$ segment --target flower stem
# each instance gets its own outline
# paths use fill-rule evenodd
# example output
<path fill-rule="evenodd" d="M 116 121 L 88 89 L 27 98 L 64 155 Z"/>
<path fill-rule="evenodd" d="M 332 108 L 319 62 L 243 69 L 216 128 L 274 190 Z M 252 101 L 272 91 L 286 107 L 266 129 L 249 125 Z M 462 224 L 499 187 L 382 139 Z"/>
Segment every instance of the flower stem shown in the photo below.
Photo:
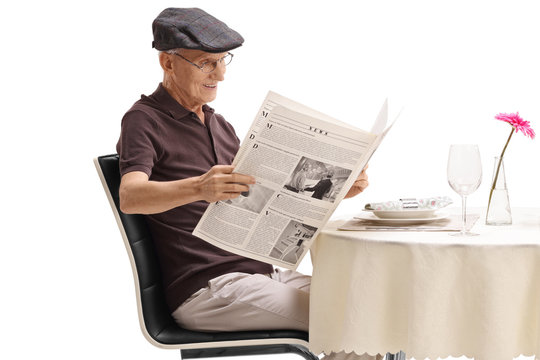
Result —
<path fill-rule="evenodd" d="M 490 191 L 486 216 L 489 212 L 490 205 L 494 189 L 495 189 L 497 182 L 499 174 L 499 172 L 506 149 L 515 130 L 514 126 L 512 129 L 505 145 L 501 153 L 495 174 Z"/>

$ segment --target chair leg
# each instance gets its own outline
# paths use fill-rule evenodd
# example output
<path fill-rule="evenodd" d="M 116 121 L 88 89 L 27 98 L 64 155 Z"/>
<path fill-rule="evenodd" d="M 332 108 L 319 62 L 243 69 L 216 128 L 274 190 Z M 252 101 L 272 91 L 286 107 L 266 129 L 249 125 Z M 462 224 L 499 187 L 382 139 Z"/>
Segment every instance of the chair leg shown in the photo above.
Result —
<path fill-rule="evenodd" d="M 182 359 L 208 358 L 211 357 L 236 356 L 253 355 L 281 354 L 286 353 L 295 353 L 307 360 L 320 360 L 317 356 L 309 351 L 306 347 L 300 345 L 286 344 L 277 344 L 273 345 L 266 345 L 244 346 L 232 347 L 214 348 L 192 349 L 185 349 L 181 350 L 181 355 Z"/>
<path fill-rule="evenodd" d="M 406 357 L 404 352 L 401 351 L 395 354 L 387 353 L 386 356 L 386 360 L 406 360 Z"/>

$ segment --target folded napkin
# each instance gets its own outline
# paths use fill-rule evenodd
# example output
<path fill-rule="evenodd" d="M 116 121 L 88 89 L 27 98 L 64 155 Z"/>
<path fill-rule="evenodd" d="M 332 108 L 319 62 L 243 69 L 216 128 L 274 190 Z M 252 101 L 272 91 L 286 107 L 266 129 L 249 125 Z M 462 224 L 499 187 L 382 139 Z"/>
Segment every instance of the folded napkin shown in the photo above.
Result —
<path fill-rule="evenodd" d="M 369 203 L 365 205 L 365 210 L 391 210 L 396 211 L 414 209 L 439 209 L 445 207 L 453 202 L 449 197 L 445 196 L 443 197 L 433 197 L 417 199 L 415 198 L 409 198 L 401 199 L 397 201 L 389 201 L 377 203 Z"/>

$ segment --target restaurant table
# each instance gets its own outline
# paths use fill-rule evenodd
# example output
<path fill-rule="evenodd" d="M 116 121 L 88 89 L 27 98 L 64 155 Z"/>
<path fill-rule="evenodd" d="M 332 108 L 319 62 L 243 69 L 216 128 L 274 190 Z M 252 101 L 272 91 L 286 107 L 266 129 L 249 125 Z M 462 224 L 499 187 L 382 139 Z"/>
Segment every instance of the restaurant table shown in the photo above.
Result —
<path fill-rule="evenodd" d="M 313 353 L 342 351 L 371 354 L 404 351 L 407 358 L 428 359 L 465 356 L 479 360 L 508 360 L 521 355 L 540 355 L 540 209 L 534 208 L 513 209 L 513 224 L 505 226 L 486 226 L 480 209 L 474 209 L 481 216 L 472 229 L 479 236 L 469 237 L 449 236 L 449 232 L 371 231 L 344 231 L 336 230 L 345 220 L 331 220 L 314 242 L 312 249 L 313 270 L 310 297 L 310 311 L 309 346 Z"/>

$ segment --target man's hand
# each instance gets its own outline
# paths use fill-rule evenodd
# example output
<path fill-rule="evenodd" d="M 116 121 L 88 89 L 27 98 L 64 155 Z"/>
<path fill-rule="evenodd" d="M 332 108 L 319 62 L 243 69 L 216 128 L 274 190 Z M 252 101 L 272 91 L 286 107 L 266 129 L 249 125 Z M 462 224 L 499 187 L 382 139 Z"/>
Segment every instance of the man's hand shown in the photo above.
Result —
<path fill-rule="evenodd" d="M 367 175 L 366 170 L 368 166 L 366 164 L 366 166 L 362 171 L 349 190 L 345 197 L 346 198 L 350 198 L 355 196 L 362 192 L 367 188 L 369 184 Z"/>
<path fill-rule="evenodd" d="M 243 192 L 249 191 L 249 184 L 255 184 L 255 178 L 251 176 L 237 173 L 232 173 L 234 166 L 230 165 L 215 165 L 208 172 L 200 176 L 196 186 L 202 199 L 210 203 L 222 200 L 232 199 L 237 197 Z"/>

